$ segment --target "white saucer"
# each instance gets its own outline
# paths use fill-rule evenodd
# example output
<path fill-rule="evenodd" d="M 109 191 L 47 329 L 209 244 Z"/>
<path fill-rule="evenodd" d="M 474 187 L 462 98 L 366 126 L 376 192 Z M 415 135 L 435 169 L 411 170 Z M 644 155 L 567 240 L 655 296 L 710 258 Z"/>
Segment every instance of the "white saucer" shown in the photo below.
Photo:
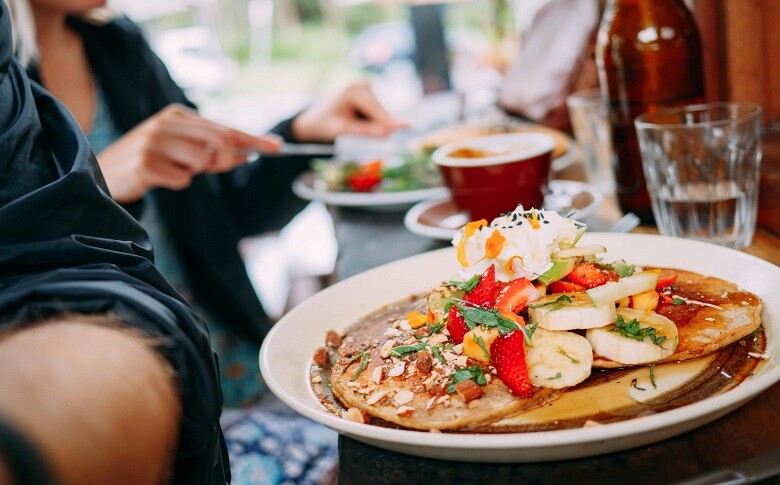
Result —
<path fill-rule="evenodd" d="M 451 240 L 458 229 L 468 222 L 468 217 L 465 213 L 458 210 L 451 198 L 440 198 L 433 200 L 427 200 L 414 205 L 405 215 L 404 224 L 413 233 L 435 239 L 446 240 Z M 601 205 L 603 201 L 603 195 L 595 186 L 581 182 L 565 180 L 550 180 L 549 187 L 551 192 L 545 197 L 544 208 L 550 210 L 554 210 L 564 215 L 574 213 L 571 217 L 578 220 L 583 220 L 593 214 Z"/>

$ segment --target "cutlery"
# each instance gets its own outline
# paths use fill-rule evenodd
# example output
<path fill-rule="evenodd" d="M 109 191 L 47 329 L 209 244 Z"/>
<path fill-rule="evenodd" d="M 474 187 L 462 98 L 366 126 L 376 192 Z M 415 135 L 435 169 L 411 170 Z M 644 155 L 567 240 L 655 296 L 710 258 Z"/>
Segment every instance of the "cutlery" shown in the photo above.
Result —
<path fill-rule="evenodd" d="M 239 154 L 245 156 L 250 160 L 254 160 L 260 156 L 269 157 L 278 157 L 302 155 L 315 156 L 334 156 L 335 153 L 333 144 L 301 143 L 283 143 L 279 150 L 274 152 L 251 149 L 239 150 Z"/>
<path fill-rule="evenodd" d="M 780 445 L 760 455 L 748 459 L 727 468 L 723 468 L 708 472 L 677 483 L 676 485 L 706 485 L 727 484 L 732 485 L 753 483 L 767 479 L 780 474 Z"/>
<path fill-rule="evenodd" d="M 640 224 L 640 219 L 633 213 L 629 212 L 622 217 L 614 224 L 607 229 L 606 232 L 619 233 L 628 233 Z"/>

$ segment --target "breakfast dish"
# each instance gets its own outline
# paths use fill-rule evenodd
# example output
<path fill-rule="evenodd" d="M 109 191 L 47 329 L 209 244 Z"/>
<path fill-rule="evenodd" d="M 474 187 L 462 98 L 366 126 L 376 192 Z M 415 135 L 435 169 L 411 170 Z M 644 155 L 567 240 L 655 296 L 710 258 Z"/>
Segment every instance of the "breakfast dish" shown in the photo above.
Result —
<path fill-rule="evenodd" d="M 415 234 L 440 240 L 450 241 L 458 230 L 468 222 L 468 216 L 463 212 L 459 211 L 450 197 L 422 201 L 416 204 L 409 209 L 404 218 L 404 226 Z M 544 208 L 555 211 L 562 215 L 568 215 L 577 220 L 584 220 L 593 215 L 603 202 L 603 195 L 595 186 L 582 182 L 567 180 L 551 180 L 548 185 L 550 191 L 545 197 Z"/>
<path fill-rule="evenodd" d="M 780 267 L 743 252 L 697 241 L 655 235 L 585 232 L 577 245 L 602 245 L 609 249 L 602 259 L 609 261 L 623 260 L 648 267 L 681 269 L 725 280 L 758 296 L 763 303 L 761 331 L 707 356 L 679 363 L 655 364 L 652 381 L 649 364 L 595 372 L 581 384 L 567 390 L 546 405 L 491 423 L 485 433 L 442 432 L 438 433 L 364 424 L 341 417 L 342 408 L 333 408 L 326 383 L 312 384 L 312 357 L 330 329 L 343 336 L 351 326 L 369 314 L 390 307 L 391 302 L 410 303 L 410 295 L 422 296 L 459 270 L 455 248 L 450 247 L 405 258 L 348 278 L 314 295 L 283 316 L 264 339 L 259 358 L 262 377 L 274 394 L 298 413 L 356 440 L 396 452 L 437 459 L 473 462 L 511 463 L 571 459 L 603 454 L 657 442 L 704 425 L 748 403 L 753 398 L 780 381 L 780 301 L 775 296 L 780 283 Z"/>
<path fill-rule="evenodd" d="M 327 409 L 351 421 L 426 431 L 513 432 L 524 429 L 510 421 L 542 407 L 554 409 L 557 400 L 573 389 L 589 388 L 598 383 L 620 382 L 634 366 L 645 368 L 656 391 L 655 366 L 666 365 L 665 374 L 681 362 L 698 359 L 683 382 L 707 384 L 712 395 L 734 387 L 755 372 L 763 361 L 765 342 L 761 325 L 762 299 L 722 279 L 664 266 L 640 266 L 621 260 L 605 261 L 606 246 L 580 243 L 586 226 L 555 212 L 518 208 L 491 221 L 469 221 L 452 239 L 459 270 L 451 278 L 418 295 L 390 304 L 358 321 L 342 333 L 329 331 L 326 345 L 315 350 L 311 384 Z M 677 388 L 671 388 L 642 405 L 628 405 L 619 412 L 594 414 L 587 420 L 599 424 L 629 419 L 639 413 L 682 406 Z M 731 378 L 713 387 L 705 376 L 729 362 Z M 582 420 L 553 419 L 555 430 L 584 425 Z M 624 391 L 636 386 L 636 378 L 623 384 Z M 742 344 L 719 354 L 738 340 Z"/>

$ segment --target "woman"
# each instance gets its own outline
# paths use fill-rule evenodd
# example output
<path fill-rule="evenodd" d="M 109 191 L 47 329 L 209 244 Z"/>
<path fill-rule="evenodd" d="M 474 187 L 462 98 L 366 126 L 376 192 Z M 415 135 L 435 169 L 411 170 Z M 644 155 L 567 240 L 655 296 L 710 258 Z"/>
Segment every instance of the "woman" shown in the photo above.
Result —
<path fill-rule="evenodd" d="M 274 150 L 280 145 L 277 137 L 250 135 L 200 118 L 180 88 L 172 80 L 161 61 L 152 52 L 137 27 L 127 17 L 106 17 L 100 0 L 20 0 L 17 11 L 30 7 L 38 54 L 29 55 L 28 72 L 68 107 L 91 142 L 113 198 L 140 220 L 150 234 L 155 247 L 157 266 L 175 287 L 204 312 L 215 334 L 217 350 L 226 360 L 235 352 L 224 352 L 221 328 L 228 328 L 245 342 L 252 342 L 251 351 L 256 353 L 259 342 L 271 326 L 250 282 L 237 249 L 238 240 L 244 236 L 282 228 L 305 204 L 290 192 L 291 180 L 309 165 L 306 158 L 282 158 L 241 165 L 243 158 L 235 156 L 239 148 Z M 292 141 L 330 141 L 343 132 L 384 135 L 400 125 L 378 103 L 366 85 L 353 85 L 334 98 L 312 107 L 295 117 L 280 124 L 272 131 Z M 226 387 L 227 405 L 244 404 L 257 383 L 251 381 L 249 391 Z M 223 376 L 248 376 L 248 371 L 223 360 Z"/>
<path fill-rule="evenodd" d="M 143 38 L 139 29 L 128 18 L 107 14 L 102 0 L 7 0 L 16 7 L 20 57 L 27 57 L 29 74 L 65 103 L 90 141 L 112 196 L 140 221 L 153 241 L 157 268 L 202 313 L 207 322 L 220 364 L 226 408 L 251 404 L 263 388 L 256 365 L 259 343 L 271 326 L 246 273 L 236 245 L 241 237 L 283 227 L 305 204 L 290 192 L 291 181 L 309 165 L 306 158 L 277 158 L 246 164 L 235 154 L 241 149 L 277 150 L 278 136 L 254 136 L 202 119 Z M 278 125 L 272 132 L 290 141 L 326 142 L 343 133 L 383 136 L 402 125 L 382 108 L 366 85 L 357 84 Z M 26 29 L 23 13 L 28 8 L 31 15 Z M 254 413 L 252 420 L 262 421 L 261 413 Z M 297 425 L 305 432 L 307 426 L 302 422 Z M 266 429 L 261 422 L 253 430 Z M 242 453 L 252 447 L 240 446 Z"/>

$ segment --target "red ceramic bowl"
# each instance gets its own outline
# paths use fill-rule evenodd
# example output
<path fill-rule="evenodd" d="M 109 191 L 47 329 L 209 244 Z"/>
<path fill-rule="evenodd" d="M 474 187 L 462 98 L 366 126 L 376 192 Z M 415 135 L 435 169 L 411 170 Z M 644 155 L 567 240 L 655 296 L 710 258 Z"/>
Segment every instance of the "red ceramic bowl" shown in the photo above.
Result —
<path fill-rule="evenodd" d="M 431 157 L 439 168 L 458 208 L 468 213 L 471 220 L 486 219 L 490 221 L 502 213 L 513 211 L 520 203 L 526 208 L 541 208 L 549 179 L 551 156 L 556 141 L 550 136 L 540 133 L 512 133 L 479 137 L 445 145 L 437 149 Z"/>

